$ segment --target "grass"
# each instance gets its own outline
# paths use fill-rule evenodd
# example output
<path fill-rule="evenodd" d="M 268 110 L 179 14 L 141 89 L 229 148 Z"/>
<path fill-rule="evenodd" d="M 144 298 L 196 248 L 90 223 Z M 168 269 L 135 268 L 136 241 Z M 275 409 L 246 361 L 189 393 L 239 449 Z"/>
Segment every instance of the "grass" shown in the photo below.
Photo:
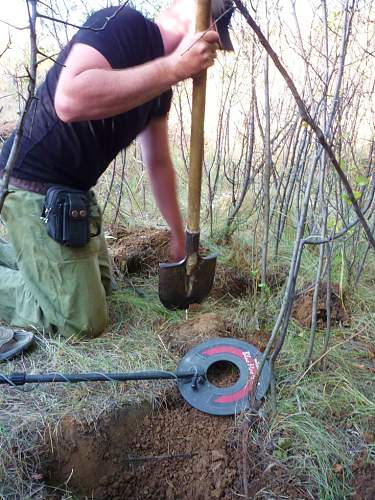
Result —
<path fill-rule="evenodd" d="M 47 432 L 55 433 L 59 422 L 67 415 L 80 419 L 95 421 L 104 413 L 127 403 L 136 404 L 142 401 L 155 401 L 168 382 L 98 383 L 62 384 L 43 384 L 16 389 L 3 385 L 0 394 L 0 404 L 2 409 L 0 419 L 0 498 L 30 498 L 41 486 L 39 481 L 32 481 L 38 469 L 40 447 L 44 440 Z M 149 293 L 147 300 L 140 300 L 132 290 L 122 290 L 115 294 L 112 301 L 113 316 L 121 315 L 121 321 L 115 321 L 113 329 L 102 337 L 85 342 L 76 343 L 54 338 L 45 339 L 38 335 L 36 349 L 20 360 L 10 362 L 0 368 L 3 373 L 25 370 L 30 373 L 52 372 L 71 373 L 95 371 L 105 372 L 124 371 L 133 371 L 145 369 L 174 369 L 175 365 L 171 357 L 162 347 L 157 334 L 159 327 L 175 318 L 178 313 L 170 313 L 160 306 L 156 298 Z M 45 494 L 48 490 L 43 488 L 37 495 Z M 152 327 L 155 322 L 159 323 L 157 328 Z"/>
<path fill-rule="evenodd" d="M 364 434 L 373 430 L 375 419 L 374 375 L 369 369 L 368 347 L 375 342 L 375 300 L 372 293 L 374 268 L 371 260 L 362 282 L 350 300 L 352 323 L 350 328 L 338 328 L 333 331 L 325 371 L 318 362 L 303 378 L 302 360 L 309 340 L 309 333 L 292 321 L 277 367 L 278 413 L 272 416 L 269 401 L 262 409 L 267 418 L 267 432 L 254 431 L 252 438 L 269 451 L 272 459 L 283 464 L 290 473 L 297 476 L 313 498 L 332 500 L 349 498 L 351 491 L 351 467 L 356 458 L 366 449 L 369 461 L 375 460 L 375 443 L 367 443 Z M 127 403 L 134 404 L 146 400 L 154 403 L 162 399 L 163 390 L 169 382 L 111 383 L 51 384 L 18 390 L 4 386 L 0 392 L 0 499 L 44 498 L 51 490 L 38 479 L 39 467 L 44 443 L 58 432 L 60 422 L 67 416 L 83 421 L 96 422 L 106 413 Z M 184 320 L 184 313 L 167 311 L 160 305 L 156 291 L 156 278 L 143 279 L 139 277 L 131 279 L 131 285 L 121 286 L 111 299 L 111 312 L 112 324 L 108 332 L 100 338 L 86 342 L 76 343 L 57 338 L 45 339 L 38 335 L 37 348 L 26 356 L 2 366 L 1 372 L 26 371 L 33 373 L 42 372 L 133 371 L 147 368 L 175 369 L 175 358 L 166 350 L 159 333 L 166 327 Z M 209 299 L 202 307 L 201 313 L 215 311 L 232 320 L 238 330 L 255 330 L 260 322 L 270 331 L 283 294 L 280 288 L 269 295 L 266 303 L 256 296 L 228 301 Z M 245 261 L 246 251 L 235 244 L 231 251 L 218 248 L 222 255 L 221 261 L 239 268 L 251 270 L 252 262 Z M 317 359 L 321 354 L 325 335 L 318 332 L 313 359 Z M 302 278 L 310 277 L 314 257 L 310 252 L 302 267 L 306 273 Z M 59 493 L 66 499 L 74 497 L 66 490 Z M 352 333 L 363 330 L 360 336 L 349 340 Z M 287 250 L 280 249 L 285 264 Z"/>
<path fill-rule="evenodd" d="M 375 443 L 365 443 L 364 433 L 375 428 L 374 374 L 368 369 L 367 345 L 374 345 L 375 317 L 375 259 L 372 251 L 360 284 L 349 299 L 353 322 L 350 329 L 332 331 L 330 346 L 338 346 L 329 352 L 325 372 L 319 363 L 299 381 L 303 372 L 302 363 L 310 333 L 292 322 L 277 366 L 278 414 L 272 417 L 268 403 L 263 407 L 267 417 L 267 433 L 255 434 L 252 438 L 266 441 L 272 451 L 273 457 L 299 476 L 309 488 L 314 498 L 341 499 L 350 496 L 351 465 L 361 450 L 367 450 L 369 460 L 375 460 Z M 84 420 L 97 421 L 105 412 L 129 402 L 134 404 L 145 399 L 157 401 L 165 384 L 149 383 L 96 383 L 74 385 L 60 384 L 42 385 L 23 391 L 3 386 L 0 391 L 0 499 L 42 498 L 49 490 L 36 479 L 42 443 L 50 433 L 56 433 L 61 419 L 68 415 Z M 155 290 L 157 281 L 136 279 L 133 285 L 145 295 L 140 297 L 132 288 L 120 289 L 112 299 L 112 326 L 102 338 L 77 344 L 56 338 L 44 339 L 39 335 L 37 348 L 25 357 L 1 366 L 1 371 L 20 371 L 37 372 L 54 371 L 69 372 L 137 370 L 145 367 L 174 369 L 175 362 L 160 340 L 159 332 L 168 325 L 183 321 L 184 315 L 167 311 L 159 304 Z M 253 297 L 245 299 L 206 301 L 201 312 L 218 311 L 230 319 L 239 330 L 262 328 L 270 330 L 281 303 L 282 290 L 268 296 L 266 301 Z M 251 273 L 259 271 L 260 252 L 251 250 L 259 247 L 260 222 L 255 229 L 247 215 L 254 206 L 250 191 L 241 212 L 242 223 L 235 234 L 242 239 L 240 245 L 236 239 L 229 253 L 217 245 L 222 261 Z M 161 221 L 148 194 L 143 197 L 143 189 L 149 182 L 139 174 L 140 163 L 129 160 L 127 164 L 120 211 L 122 217 L 151 225 Z M 318 247 L 305 246 L 297 289 L 315 280 Z M 276 264 L 289 264 L 295 233 L 295 216 L 288 214 L 286 228 Z M 230 199 L 224 191 L 215 206 L 215 228 L 225 221 Z M 112 221 L 117 208 L 120 181 L 118 173 L 105 216 L 108 222 Z M 339 248 L 333 260 L 333 282 L 341 280 L 342 255 Z M 318 332 L 313 359 L 317 359 L 322 352 L 323 336 Z M 364 325 L 365 329 L 360 337 L 339 345 Z M 184 175 L 179 178 L 180 192 L 186 192 Z M 108 181 L 99 192 L 105 199 L 109 186 Z M 343 285 L 348 288 L 348 277 L 343 275 Z M 6 113 L 13 109 L 6 99 Z M 208 233 L 208 222 L 202 221 L 202 226 Z M 186 194 L 181 199 L 186 213 Z M 134 150 L 129 149 L 128 159 L 134 155 Z M 65 491 L 65 499 L 73 497 Z"/>
<path fill-rule="evenodd" d="M 309 335 L 305 330 L 301 336 L 301 329 L 292 323 L 279 363 L 277 374 L 278 380 L 278 414 L 270 420 L 268 439 L 275 443 L 275 454 L 278 459 L 305 479 L 313 498 L 326 499 L 341 499 L 348 498 L 351 492 L 351 465 L 360 452 L 367 448 L 368 456 L 373 456 L 373 445 L 366 444 L 364 433 L 373 430 L 375 421 L 374 374 L 364 365 L 362 369 L 357 369 L 368 357 L 368 345 L 374 344 L 374 318 L 368 322 L 361 336 L 355 340 L 342 343 L 344 339 L 349 339 L 353 330 L 363 327 L 363 317 L 360 323 L 355 318 L 351 330 L 335 330 L 332 335 L 332 345 L 338 345 L 329 352 L 327 368 L 323 371 L 318 363 L 301 381 L 299 376 L 303 373 L 302 362 Z M 323 346 L 323 335 L 318 335 L 315 352 L 321 354 Z M 282 446 L 277 445 L 281 440 Z"/>
<path fill-rule="evenodd" d="M 272 450 L 273 458 L 284 465 L 291 472 L 298 475 L 313 498 L 332 500 L 350 498 L 352 491 L 351 485 L 353 480 L 351 469 L 355 460 L 362 453 L 367 453 L 369 463 L 375 460 L 374 443 L 368 443 L 365 434 L 374 431 L 375 422 L 374 372 L 368 349 L 375 345 L 375 303 L 373 294 L 374 272 L 374 258 L 370 258 L 360 284 L 351 294 L 346 294 L 352 321 L 350 328 L 337 328 L 332 331 L 329 347 L 332 348 L 327 356 L 325 370 L 319 362 L 304 376 L 303 360 L 308 344 L 310 333 L 292 320 L 289 326 L 288 335 L 277 364 L 278 413 L 273 417 L 269 401 L 263 410 L 267 416 L 268 432 L 260 431 L 252 437 L 261 449 Z M 238 300 L 235 308 L 230 313 L 239 329 L 254 328 L 259 321 L 265 323 L 270 331 L 280 304 L 282 292 L 270 295 L 266 310 L 257 298 Z M 300 285 L 307 283 L 315 278 L 316 258 L 311 251 L 305 253 L 301 268 Z M 317 360 L 323 351 L 325 332 L 318 332 L 312 361 Z M 335 267 L 332 273 L 334 278 L 340 274 Z M 359 336 L 352 338 L 354 332 L 360 332 Z M 281 255 L 287 252 L 282 247 Z"/>

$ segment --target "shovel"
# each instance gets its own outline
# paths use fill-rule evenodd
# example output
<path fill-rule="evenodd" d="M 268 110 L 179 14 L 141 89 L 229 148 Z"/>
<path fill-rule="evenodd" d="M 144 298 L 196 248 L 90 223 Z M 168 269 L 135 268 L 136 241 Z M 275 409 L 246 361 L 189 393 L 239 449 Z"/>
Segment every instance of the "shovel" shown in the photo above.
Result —
<path fill-rule="evenodd" d="M 169 309 L 187 309 L 190 304 L 202 302 L 208 295 L 213 285 L 217 255 L 199 256 L 200 224 L 201 185 L 204 141 L 204 119 L 207 71 L 205 71 L 193 80 L 192 122 L 191 126 L 190 159 L 188 186 L 188 213 L 186 235 L 186 256 L 182 261 L 174 263 L 159 263 L 159 297 L 164 306 Z M 210 26 L 211 8 L 211 0 L 197 0 L 196 31 L 204 31 Z"/>

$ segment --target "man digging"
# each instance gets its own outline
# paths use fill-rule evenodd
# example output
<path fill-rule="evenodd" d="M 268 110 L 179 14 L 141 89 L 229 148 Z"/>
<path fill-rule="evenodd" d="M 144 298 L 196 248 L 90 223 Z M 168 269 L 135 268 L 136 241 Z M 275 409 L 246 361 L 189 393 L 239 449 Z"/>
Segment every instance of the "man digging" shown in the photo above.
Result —
<path fill-rule="evenodd" d="M 33 333 L 26 331 L 32 327 L 44 332 L 55 333 L 66 337 L 91 338 L 100 335 L 107 325 L 107 310 L 106 297 L 111 291 L 111 270 L 101 220 L 101 213 L 92 188 L 117 154 L 135 139 L 139 139 L 156 203 L 171 231 L 171 258 L 176 262 L 185 256 L 184 227 L 176 195 L 175 173 L 168 146 L 168 129 L 167 118 L 172 96 L 171 87 L 180 81 L 194 76 L 213 65 L 217 49 L 232 50 L 228 26 L 233 9 L 232 0 L 212 0 L 212 18 L 219 21 L 207 32 L 194 34 L 195 0 L 176 0 L 152 22 L 129 6 L 107 8 L 93 14 L 65 48 L 39 88 L 31 110 L 27 116 L 19 154 L 10 179 L 10 187 L 1 216 L 6 226 L 9 243 L 0 239 L 0 320 L 9 325 L 0 327 L 0 360 L 8 359 L 25 349 L 32 341 Z M 14 132 L 4 145 L 0 158 L 0 173 L 5 168 L 14 138 Z"/>

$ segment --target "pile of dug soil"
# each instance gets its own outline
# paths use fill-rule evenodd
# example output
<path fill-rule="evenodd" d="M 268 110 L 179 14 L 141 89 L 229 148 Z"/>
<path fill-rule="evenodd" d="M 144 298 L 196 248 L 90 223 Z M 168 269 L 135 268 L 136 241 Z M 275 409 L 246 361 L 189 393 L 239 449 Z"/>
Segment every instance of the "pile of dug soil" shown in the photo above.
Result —
<path fill-rule="evenodd" d="M 219 263 L 218 263 L 216 268 L 214 284 L 211 292 L 210 293 L 210 297 L 215 298 L 220 298 L 224 297 L 233 298 L 240 298 L 252 293 L 254 293 L 254 287 L 256 287 L 255 281 L 249 275 L 242 271 L 228 268 Z"/>
<path fill-rule="evenodd" d="M 250 295 L 254 295 L 260 290 L 259 283 L 260 285 L 259 277 L 252 276 L 251 273 L 245 270 L 227 267 L 219 263 L 216 270 L 214 286 L 210 294 L 211 297 L 216 298 L 228 297 L 229 298 L 240 298 Z M 274 290 L 282 286 L 287 278 L 288 270 L 284 267 L 280 267 L 278 268 L 270 269 L 267 276 L 267 286 Z"/>
<path fill-rule="evenodd" d="M 172 325 L 161 333 L 163 341 L 170 351 L 181 357 L 196 345 L 206 340 L 221 337 L 231 337 L 251 343 L 261 351 L 265 350 L 270 334 L 262 330 L 252 331 L 239 331 L 235 329 L 233 323 L 229 320 L 216 313 L 205 313 L 203 314 L 197 314 L 193 319 L 185 321 L 179 324 Z"/>
<path fill-rule="evenodd" d="M 242 493 L 241 464 L 241 451 L 237 449 L 237 439 L 233 417 L 213 417 L 194 410 L 182 401 L 180 396 L 170 395 L 164 408 L 153 414 L 149 408 L 126 408 L 107 416 L 95 425 L 80 423 L 67 418 L 61 422 L 59 435 L 53 444 L 49 444 L 43 474 L 52 485 L 65 485 L 81 498 L 94 498 L 98 500 L 118 500 L 126 498 L 137 500 L 158 499 L 235 499 Z M 300 489 L 271 458 L 266 460 L 259 455 L 260 451 L 249 439 L 249 450 L 250 462 L 248 483 L 253 495 L 262 490 L 267 491 L 267 495 L 256 498 L 279 498 L 283 494 L 288 498 L 305 498 Z"/>
<path fill-rule="evenodd" d="M 298 321 L 304 328 L 311 328 L 311 318 L 313 302 L 314 288 L 310 287 L 307 291 L 297 294 L 297 298 L 295 299 L 292 311 L 292 317 Z M 333 285 L 331 291 L 331 326 L 346 325 L 350 322 L 350 317 L 341 298 L 339 287 L 338 285 Z M 324 329 L 327 323 L 326 292 L 326 286 L 322 285 L 319 290 L 317 310 L 317 329 Z"/>
<path fill-rule="evenodd" d="M 117 274 L 137 274 L 143 276 L 157 275 L 159 271 L 159 263 L 168 262 L 170 257 L 169 252 L 170 233 L 167 229 L 149 228 L 131 228 L 118 225 L 108 227 L 108 239 L 109 251 L 114 263 L 114 269 Z M 215 299 L 226 298 L 239 298 L 256 293 L 259 282 L 247 271 L 219 263 L 216 268 L 214 284 L 209 296 Z M 287 275 L 287 270 L 281 267 L 270 271 L 267 280 L 268 285 L 272 288 L 276 288 L 282 285 Z M 201 249 L 203 255 L 207 254 L 208 249 Z"/>
<path fill-rule="evenodd" d="M 147 228 L 141 228 L 133 229 L 122 226 L 110 226 L 108 229 L 109 237 L 108 241 L 110 254 L 113 260 L 115 271 L 127 274 L 150 275 L 157 275 L 159 271 L 159 263 L 165 262 L 169 262 L 169 251 L 170 233 L 167 229 Z M 214 285 L 210 297 L 219 298 L 227 296 L 236 298 L 244 296 L 251 292 L 254 282 L 246 273 L 228 268 L 218 263 L 215 275 Z"/>
<path fill-rule="evenodd" d="M 136 230 L 120 226 L 109 227 L 109 251 L 114 263 L 115 268 L 121 272 L 129 274 L 154 275 L 158 273 L 158 269 L 159 263 L 169 261 L 169 249 L 170 233 L 167 229 L 147 228 L 137 228 Z"/>
<path fill-rule="evenodd" d="M 140 500 L 178 499 L 182 500 L 235 499 L 243 494 L 243 436 L 233 417 L 216 417 L 199 412 L 185 403 L 174 386 L 166 394 L 157 412 L 148 405 L 137 407 L 128 406 L 100 418 L 94 423 L 83 422 L 67 417 L 60 422 L 58 429 L 46 438 L 43 466 L 39 476 L 52 486 L 70 490 L 79 498 L 94 498 L 98 500 L 120 500 L 126 498 Z M 278 464 L 277 460 L 262 447 L 253 443 L 250 435 L 247 445 L 248 463 L 247 482 L 250 493 L 260 499 L 277 498 L 303 498 L 307 497 L 296 478 Z M 196 314 L 194 318 L 163 333 L 163 340 L 174 353 L 183 355 L 194 345 L 207 339 L 220 336 L 242 338 L 262 349 L 268 341 L 268 333 L 256 332 L 238 335 L 231 323 L 214 313 Z M 230 367 L 218 367 L 209 374 L 211 382 L 220 387 L 233 385 L 238 377 L 238 371 Z"/>

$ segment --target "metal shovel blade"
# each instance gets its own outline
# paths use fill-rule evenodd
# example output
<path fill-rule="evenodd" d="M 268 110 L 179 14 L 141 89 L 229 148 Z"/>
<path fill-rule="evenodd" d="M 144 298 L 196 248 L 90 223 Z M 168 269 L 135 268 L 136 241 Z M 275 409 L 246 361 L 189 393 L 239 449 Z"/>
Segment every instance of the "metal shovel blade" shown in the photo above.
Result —
<path fill-rule="evenodd" d="M 190 304 L 199 303 L 204 300 L 209 293 L 213 285 L 216 263 L 216 255 L 204 257 L 199 254 L 200 218 L 202 171 L 204 152 L 204 125 L 206 86 L 207 75 L 205 71 L 193 80 L 192 114 L 191 127 L 190 152 L 188 190 L 188 210 L 186 240 L 186 258 L 179 262 L 171 264 L 167 263 L 159 264 L 159 297 L 164 306 L 169 309 L 187 309 Z M 210 26 L 211 18 L 211 0 L 199 0 L 197 4 L 196 17 L 196 28 L 197 32 L 206 30 Z"/>
<path fill-rule="evenodd" d="M 191 303 L 201 303 L 208 295 L 213 285 L 217 258 L 216 254 L 204 257 L 198 256 L 198 261 L 190 277 L 187 273 L 187 258 L 177 263 L 163 263 L 159 264 L 159 297 L 163 305 L 168 309 L 187 309 Z"/>

